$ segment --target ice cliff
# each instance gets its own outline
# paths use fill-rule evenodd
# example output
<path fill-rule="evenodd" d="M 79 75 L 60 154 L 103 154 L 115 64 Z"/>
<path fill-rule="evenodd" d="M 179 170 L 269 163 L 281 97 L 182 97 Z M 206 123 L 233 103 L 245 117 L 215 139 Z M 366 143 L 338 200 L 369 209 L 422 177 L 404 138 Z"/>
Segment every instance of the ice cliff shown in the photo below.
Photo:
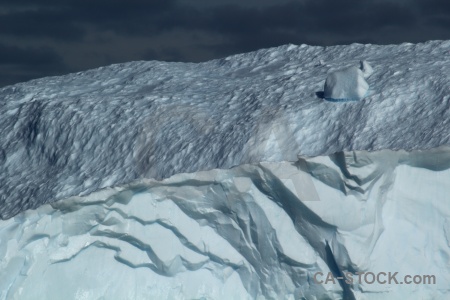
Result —
<path fill-rule="evenodd" d="M 347 46 L 321 47 L 287 45 L 198 64 L 152 62 L 131 62 L 64 76 L 44 78 L 0 89 L 0 218 L 0 299 L 372 299 L 392 299 L 416 297 L 442 299 L 449 296 L 450 266 L 450 130 L 450 41 L 431 41 L 426 43 L 378 46 L 355 44 Z M 323 100 L 324 82 L 328 74 L 366 60 L 374 67 L 367 80 L 371 93 L 359 102 L 335 103 Z M 332 273 L 335 278 L 344 272 L 361 272 L 398 272 L 402 275 L 433 275 L 438 279 L 435 285 L 396 285 L 331 283 L 321 284 L 312 281 L 315 272 Z"/>
<path fill-rule="evenodd" d="M 0 223 L 0 299 L 338 299 L 444 299 L 449 295 L 450 221 L 450 148 L 440 148 L 434 150 L 410 152 L 385 150 L 377 152 L 341 152 L 331 155 L 280 163 L 270 162 L 239 166 L 228 170 L 218 169 L 188 174 L 179 174 L 163 181 L 143 180 L 118 188 L 108 188 L 85 197 L 75 197 L 27 211 Z M 331 272 L 336 276 L 342 272 L 399 272 L 399 281 L 406 275 L 436 275 L 436 284 L 421 285 L 367 284 L 347 284 L 337 279 L 335 283 L 317 284 L 313 279 L 315 272 Z"/>

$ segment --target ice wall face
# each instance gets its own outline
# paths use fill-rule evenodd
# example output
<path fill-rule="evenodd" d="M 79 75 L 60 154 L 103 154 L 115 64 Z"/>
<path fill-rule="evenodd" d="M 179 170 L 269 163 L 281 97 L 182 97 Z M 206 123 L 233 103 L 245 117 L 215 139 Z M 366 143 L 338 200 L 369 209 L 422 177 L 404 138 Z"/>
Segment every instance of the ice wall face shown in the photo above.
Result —
<path fill-rule="evenodd" d="M 349 152 L 288 162 L 244 165 L 227 170 L 214 170 L 189 174 L 179 174 L 163 181 L 143 180 L 130 186 L 104 190 L 85 197 L 77 197 L 42 206 L 35 211 L 27 211 L 0 223 L 0 299 L 192 299 L 341 299 L 446 299 L 449 295 L 450 268 L 446 268 L 450 254 L 450 148 L 408 153 L 404 151 Z M 338 274 L 346 272 L 398 272 L 399 282 L 406 275 L 435 275 L 437 284 L 345 284 L 341 282 L 322 284 L 313 282 L 315 272 Z"/>
<path fill-rule="evenodd" d="M 318 47 L 288 45 L 199 64 L 136 62 L 111 66 L 65 76 L 45 78 L 0 89 L 0 218 L 6 219 L 23 210 L 75 195 L 84 195 L 108 186 L 130 182 L 138 178 L 164 178 L 176 173 L 229 167 L 250 162 L 296 160 L 297 154 L 312 155 L 328 154 L 347 149 L 424 149 L 449 143 L 448 123 L 450 119 L 449 100 L 450 41 L 434 41 L 429 43 L 385 46 L 355 44 L 350 46 Z M 375 93 L 361 102 L 344 104 L 328 103 L 315 95 L 322 91 L 327 73 L 353 65 L 367 58 L 375 68 L 368 82 Z"/>

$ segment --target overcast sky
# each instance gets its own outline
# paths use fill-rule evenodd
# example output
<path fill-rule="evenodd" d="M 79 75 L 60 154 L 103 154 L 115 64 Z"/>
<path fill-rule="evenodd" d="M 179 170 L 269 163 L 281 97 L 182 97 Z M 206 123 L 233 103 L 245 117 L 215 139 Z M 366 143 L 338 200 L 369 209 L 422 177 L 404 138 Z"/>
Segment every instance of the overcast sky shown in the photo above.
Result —
<path fill-rule="evenodd" d="M 407 42 L 420 42 L 436 39 L 450 39 L 450 0 L 0 0 L 0 87 L 34 78 L 68 73 L 120 62 L 139 60 L 153 60 L 197 62 L 289 43 L 295 44 L 328 45 L 357 43 L 387 44 Z"/>

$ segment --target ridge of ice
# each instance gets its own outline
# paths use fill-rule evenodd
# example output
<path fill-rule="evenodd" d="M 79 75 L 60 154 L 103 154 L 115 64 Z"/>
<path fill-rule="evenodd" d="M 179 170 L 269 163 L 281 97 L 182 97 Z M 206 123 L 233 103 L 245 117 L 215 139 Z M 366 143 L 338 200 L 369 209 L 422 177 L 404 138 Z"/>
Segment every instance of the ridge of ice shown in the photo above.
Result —
<path fill-rule="evenodd" d="M 187 63 L 135 62 L 114 65 L 64 76 L 44 78 L 0 89 L 0 217 L 5 220 L 24 210 L 76 195 L 85 195 L 104 187 L 124 184 L 140 178 L 165 178 L 178 173 L 230 167 L 264 160 L 293 161 L 299 155 L 325 155 L 345 150 L 408 149 L 427 149 L 449 144 L 450 96 L 450 59 L 448 53 L 450 41 L 431 41 L 423 44 L 379 45 L 354 44 L 346 46 L 323 47 L 287 45 L 198 64 Z M 329 103 L 316 95 L 322 93 L 326 73 L 356 64 L 366 58 L 375 67 L 368 81 L 373 92 L 362 101 L 351 103 Z"/>

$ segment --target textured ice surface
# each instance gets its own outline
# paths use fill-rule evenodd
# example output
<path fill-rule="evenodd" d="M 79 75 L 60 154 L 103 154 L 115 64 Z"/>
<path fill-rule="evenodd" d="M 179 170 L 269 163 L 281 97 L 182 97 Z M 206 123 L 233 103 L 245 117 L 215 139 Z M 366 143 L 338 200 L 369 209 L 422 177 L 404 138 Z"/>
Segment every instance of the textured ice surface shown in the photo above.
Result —
<path fill-rule="evenodd" d="M 361 100 L 368 94 L 369 86 L 365 79 L 365 75 L 370 74 L 370 64 L 364 63 L 368 70 L 365 74 L 363 71 L 364 62 L 361 62 L 361 67 L 349 67 L 345 69 L 335 71 L 327 75 L 324 87 L 324 98 L 333 101 L 356 101 Z"/>
<path fill-rule="evenodd" d="M 298 154 L 317 155 L 355 149 L 424 149 L 449 143 L 450 97 L 450 41 L 434 41 L 421 44 L 408 44 L 383 46 L 354 44 L 349 46 L 321 47 L 287 45 L 198 64 L 152 62 L 135 62 L 115 65 L 65 76 L 45 78 L 0 89 L 0 218 L 8 218 L 27 208 L 35 208 L 42 204 L 75 195 L 85 195 L 103 187 L 130 182 L 141 177 L 164 178 L 176 173 L 228 167 L 252 162 L 294 160 Z M 323 88 L 326 76 L 329 72 L 357 64 L 361 60 L 367 60 L 375 69 L 368 82 L 375 93 L 359 102 L 347 103 L 330 103 L 316 96 Z"/>
<path fill-rule="evenodd" d="M 450 196 L 450 147 L 409 153 L 404 151 L 352 152 L 299 160 L 295 162 L 262 163 L 240 166 L 227 170 L 214 170 L 188 174 L 179 174 L 162 181 L 144 179 L 131 185 L 105 189 L 85 197 L 77 197 L 41 206 L 36 211 L 28 210 L 0 223 L 0 299 L 297 299 L 448 299 L 450 295 Z M 402 283 L 404 275 L 434 275 L 437 283 L 428 285 L 360 284 L 346 285 L 336 279 L 336 284 L 315 284 L 312 278 L 317 271 L 338 275 L 342 272 L 398 272 L 398 280 Z"/>

